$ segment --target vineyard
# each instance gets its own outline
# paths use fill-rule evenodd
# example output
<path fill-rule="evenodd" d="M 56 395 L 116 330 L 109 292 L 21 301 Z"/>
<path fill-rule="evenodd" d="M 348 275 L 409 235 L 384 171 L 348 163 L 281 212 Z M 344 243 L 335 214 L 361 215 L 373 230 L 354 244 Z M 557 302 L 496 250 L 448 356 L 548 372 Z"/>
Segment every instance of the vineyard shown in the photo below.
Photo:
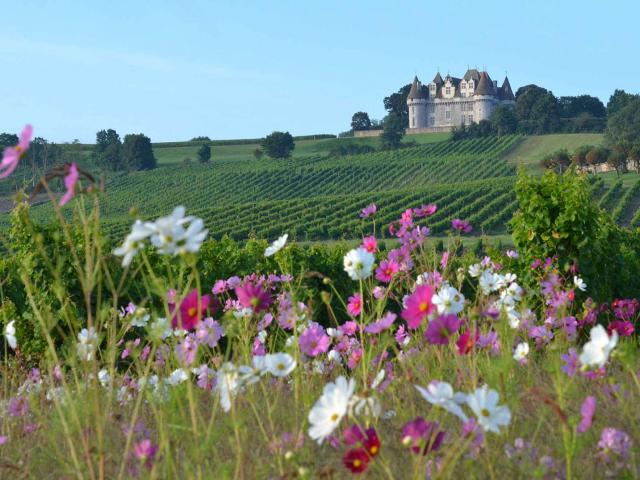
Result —
<path fill-rule="evenodd" d="M 115 239 L 123 238 L 131 223 L 130 210 L 133 206 L 142 218 L 154 218 L 171 211 L 176 204 L 184 204 L 190 213 L 203 218 L 214 238 L 226 235 L 241 241 L 251 235 L 272 240 L 284 231 L 301 241 L 355 238 L 361 234 L 361 222 L 356 213 L 372 201 L 378 205 L 378 236 L 385 237 L 384 227 L 406 208 L 432 202 L 438 204 L 439 210 L 429 222 L 433 234 L 444 234 L 449 228 L 451 219 L 456 217 L 469 219 L 474 227 L 474 235 L 505 233 L 507 224 L 517 207 L 514 188 L 517 165 L 508 157 L 523 140 L 519 135 L 458 141 L 423 142 L 396 150 L 346 156 L 332 156 L 321 149 L 322 141 L 315 141 L 304 148 L 308 154 L 284 160 L 258 160 L 235 151 L 209 164 L 166 162 L 154 171 L 112 174 L 107 180 L 105 193 L 101 194 L 101 211 L 107 232 Z M 625 173 L 622 177 L 600 176 L 594 181 L 594 195 L 602 207 L 611 212 L 620 224 L 640 226 L 640 176 Z M 51 216 L 51 205 L 33 207 L 34 216 L 42 222 Z M 171 158 L 179 158 L 178 150 L 194 147 L 174 147 L 158 147 L 159 156 L 167 148 L 171 149 Z M 6 227 L 9 217 L 0 214 L 0 229 Z"/>

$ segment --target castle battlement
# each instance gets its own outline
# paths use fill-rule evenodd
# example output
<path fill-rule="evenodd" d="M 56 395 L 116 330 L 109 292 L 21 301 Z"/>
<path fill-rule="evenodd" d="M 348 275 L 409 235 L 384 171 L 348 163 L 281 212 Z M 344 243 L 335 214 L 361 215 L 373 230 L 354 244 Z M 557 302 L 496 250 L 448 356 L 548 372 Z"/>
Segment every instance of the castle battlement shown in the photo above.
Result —
<path fill-rule="evenodd" d="M 479 72 L 475 69 L 468 69 L 463 78 L 458 78 L 448 75 L 443 79 L 439 72 L 428 85 L 422 85 L 416 75 L 414 79 L 407 100 L 409 112 L 409 127 L 406 133 L 441 132 L 451 130 L 462 125 L 467 125 L 489 119 L 495 107 L 499 105 L 515 107 L 515 98 L 507 76 L 504 80 L 502 86 L 498 87 L 497 81 L 493 81 L 486 71 Z"/>

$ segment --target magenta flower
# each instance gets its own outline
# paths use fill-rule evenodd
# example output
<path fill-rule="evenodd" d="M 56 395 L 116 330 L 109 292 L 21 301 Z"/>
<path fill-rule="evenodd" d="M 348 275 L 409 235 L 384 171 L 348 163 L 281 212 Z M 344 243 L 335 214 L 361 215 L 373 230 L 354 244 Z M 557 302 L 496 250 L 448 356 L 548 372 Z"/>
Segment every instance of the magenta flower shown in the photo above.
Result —
<path fill-rule="evenodd" d="M 176 353 L 178 357 L 182 364 L 186 366 L 190 366 L 194 361 L 196 356 L 198 344 L 195 339 L 193 335 L 187 335 L 176 347 Z"/>
<path fill-rule="evenodd" d="M 136 444 L 133 451 L 136 458 L 144 463 L 147 469 L 151 470 L 156 455 L 158 450 L 158 446 L 154 445 L 149 439 L 144 439 Z"/>
<path fill-rule="evenodd" d="M 361 246 L 370 253 L 375 253 L 377 250 L 377 241 L 375 237 L 373 236 L 368 236 L 363 238 L 363 241 Z"/>
<path fill-rule="evenodd" d="M 399 266 L 397 262 L 393 260 L 383 260 L 380 264 L 376 270 L 375 275 L 376 279 L 380 281 L 385 283 L 389 283 L 392 279 L 395 274 L 399 271 Z"/>
<path fill-rule="evenodd" d="M 635 331 L 634 325 L 631 321 L 615 320 L 610 323 L 607 328 L 607 329 L 610 336 L 614 330 L 621 336 L 631 336 Z"/>
<path fill-rule="evenodd" d="M 353 336 L 358 330 L 358 324 L 354 321 L 348 321 L 338 327 L 338 330 L 347 336 Z"/>
<path fill-rule="evenodd" d="M 361 211 L 360 216 L 362 218 L 367 218 L 375 214 L 377 210 L 377 207 L 375 203 L 372 203 L 366 207 Z"/>
<path fill-rule="evenodd" d="M 611 460 L 611 457 L 618 457 L 624 460 L 628 457 L 630 448 L 632 443 L 630 438 L 624 431 L 609 427 L 602 429 L 601 437 L 597 445 L 599 449 L 598 457 L 607 462 Z"/>
<path fill-rule="evenodd" d="M 268 309 L 271 304 L 271 299 L 268 293 L 263 290 L 261 286 L 250 282 L 245 282 L 244 284 L 236 287 L 235 292 L 241 305 L 246 308 L 251 308 L 256 313 Z"/>
<path fill-rule="evenodd" d="M 64 183 L 67 190 L 63 197 L 60 200 L 59 206 L 63 206 L 70 201 L 73 197 L 75 193 L 75 186 L 79 178 L 79 174 L 77 164 L 74 162 L 69 165 L 68 170 L 68 174 L 64 178 Z"/>
<path fill-rule="evenodd" d="M 212 318 L 208 317 L 198 324 L 195 334 L 195 338 L 198 344 L 201 345 L 207 344 L 211 348 L 215 348 L 217 345 L 221 337 L 225 335 L 224 331 L 220 324 Z"/>
<path fill-rule="evenodd" d="M 440 262 L 441 270 L 445 270 L 448 263 L 449 257 L 449 253 L 448 251 L 444 251 Z"/>
<path fill-rule="evenodd" d="M 442 315 L 438 317 L 430 322 L 425 333 L 425 337 L 430 344 L 435 345 L 446 345 L 449 343 L 451 336 L 457 332 L 461 325 L 461 321 L 454 313 L 449 315 Z"/>
<path fill-rule="evenodd" d="M 471 232 L 472 228 L 469 222 L 470 221 L 458 219 L 457 218 L 452 220 L 451 224 L 453 229 L 457 230 L 461 233 L 467 233 Z"/>
<path fill-rule="evenodd" d="M 0 179 L 8 177 L 17 167 L 20 160 L 22 158 L 29 148 L 33 130 L 31 125 L 27 124 L 24 128 L 20 135 L 18 144 L 14 147 L 6 147 L 3 152 L 3 157 L 0 163 Z"/>
<path fill-rule="evenodd" d="M 473 337 L 471 330 L 467 330 L 461 334 L 456 343 L 457 351 L 459 355 L 465 355 L 469 353 L 475 346 L 476 342 L 479 338 L 479 334 L 478 330 Z"/>
<path fill-rule="evenodd" d="M 355 317 L 361 314 L 362 308 L 362 299 L 359 293 L 357 293 L 349 297 L 347 307 L 347 311 L 350 316 Z"/>
<path fill-rule="evenodd" d="M 415 290 L 408 298 L 406 302 L 406 308 L 402 311 L 401 316 L 406 321 L 409 328 L 414 329 L 418 328 L 420 324 L 434 308 L 432 301 L 433 293 L 432 287 L 428 285 L 420 285 Z"/>
<path fill-rule="evenodd" d="M 630 300 L 628 299 L 621 300 L 614 300 L 611 305 L 612 308 L 616 317 L 621 320 L 632 320 L 639 308 L 639 304 L 637 299 Z"/>
<path fill-rule="evenodd" d="M 346 445 L 352 446 L 363 441 L 365 438 L 364 432 L 362 430 L 358 425 L 355 424 L 347 427 L 343 430 L 343 437 Z"/>
<path fill-rule="evenodd" d="M 581 419 L 577 428 L 578 433 L 583 433 L 587 431 L 590 427 L 592 423 L 593 417 L 595 413 L 597 402 L 595 396 L 588 396 L 584 401 L 581 406 L 580 412 L 581 414 Z"/>
<path fill-rule="evenodd" d="M 421 207 L 417 208 L 414 209 L 414 213 L 416 217 L 427 217 L 432 215 L 436 213 L 437 209 L 437 205 L 432 203 L 430 204 L 422 205 Z"/>
<path fill-rule="evenodd" d="M 439 449 L 444 439 L 445 435 L 445 431 L 438 431 L 439 424 L 436 422 L 427 422 L 423 417 L 418 417 L 413 420 L 405 424 L 402 429 L 402 443 L 411 448 L 413 453 L 425 455 L 431 451 L 435 451 Z"/>
<path fill-rule="evenodd" d="M 372 334 L 378 334 L 388 329 L 392 326 L 394 322 L 397 317 L 396 314 L 389 312 L 383 317 L 379 320 L 368 325 L 364 328 L 364 332 Z"/>
<path fill-rule="evenodd" d="M 310 357 L 315 357 L 327 351 L 330 344 L 330 338 L 326 333 L 322 326 L 315 322 L 311 322 L 305 329 L 298 339 L 300 348 L 303 353 Z"/>
<path fill-rule="evenodd" d="M 19 417 L 23 416 L 27 414 L 29 410 L 29 399 L 25 396 L 17 396 L 10 399 L 7 409 L 10 416 L 15 417 Z"/>
<path fill-rule="evenodd" d="M 577 352 L 575 348 L 571 348 L 566 354 L 562 354 L 560 357 L 564 364 L 561 368 L 562 371 L 570 377 L 573 377 L 576 373 L 579 367 L 579 358 Z"/>
<path fill-rule="evenodd" d="M 215 294 L 220 294 L 224 293 L 227 289 L 227 281 L 222 279 L 223 280 L 217 280 L 212 288 L 212 293 Z"/>
<path fill-rule="evenodd" d="M 172 318 L 172 325 L 174 329 L 179 328 L 187 330 L 193 330 L 199 323 L 209 307 L 212 298 L 208 295 L 205 295 L 199 298 L 199 294 L 197 289 L 193 289 L 185 298 L 180 305 L 179 309 L 179 313 Z"/>

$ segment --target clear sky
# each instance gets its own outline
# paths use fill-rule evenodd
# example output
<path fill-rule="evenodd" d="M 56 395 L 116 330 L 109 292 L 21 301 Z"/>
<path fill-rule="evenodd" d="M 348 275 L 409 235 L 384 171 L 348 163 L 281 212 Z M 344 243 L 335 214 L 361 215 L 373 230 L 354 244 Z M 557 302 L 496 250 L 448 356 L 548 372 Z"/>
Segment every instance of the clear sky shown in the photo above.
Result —
<path fill-rule="evenodd" d="M 201 134 L 216 139 L 261 137 L 274 130 L 289 130 L 292 134 L 335 133 L 348 129 L 352 113 L 363 109 L 376 119 L 385 114 L 381 99 L 418 75 L 425 83 L 432 79 L 438 67 L 443 74 L 462 75 L 468 66 L 485 69 L 501 83 L 507 71 L 513 89 L 532 82 L 552 90 L 557 96 L 590 93 L 606 101 L 615 88 L 640 92 L 640 59 L 638 35 L 640 4 L 637 0 L 442 1 L 358 1 L 340 0 L 242 1 L 184 0 L 180 1 L 2 0 L 4 17 L 0 31 L 0 58 L 3 64 L 0 85 L 0 131 L 17 132 L 26 121 L 34 124 L 35 134 L 57 142 L 79 140 L 92 143 L 99 128 L 115 128 L 120 134 L 145 132 L 154 141 L 185 140 Z"/>

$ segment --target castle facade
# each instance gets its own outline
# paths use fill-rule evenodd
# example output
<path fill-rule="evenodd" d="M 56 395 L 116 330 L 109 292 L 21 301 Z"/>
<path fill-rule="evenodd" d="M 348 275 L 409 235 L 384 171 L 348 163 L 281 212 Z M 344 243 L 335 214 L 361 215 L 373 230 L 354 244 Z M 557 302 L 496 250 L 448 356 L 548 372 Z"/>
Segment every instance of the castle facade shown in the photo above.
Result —
<path fill-rule="evenodd" d="M 467 125 L 489 119 L 495 107 L 499 105 L 515 107 L 515 98 L 507 76 L 504 80 L 502 86 L 498 87 L 497 81 L 493 81 L 485 70 L 480 72 L 476 69 L 468 69 L 463 78 L 458 78 L 448 75 L 443 79 L 438 72 L 433 80 L 427 85 L 422 85 L 416 75 L 414 79 L 407 100 L 409 112 L 409 126 L 406 133 L 445 132 L 462 125 Z"/>

